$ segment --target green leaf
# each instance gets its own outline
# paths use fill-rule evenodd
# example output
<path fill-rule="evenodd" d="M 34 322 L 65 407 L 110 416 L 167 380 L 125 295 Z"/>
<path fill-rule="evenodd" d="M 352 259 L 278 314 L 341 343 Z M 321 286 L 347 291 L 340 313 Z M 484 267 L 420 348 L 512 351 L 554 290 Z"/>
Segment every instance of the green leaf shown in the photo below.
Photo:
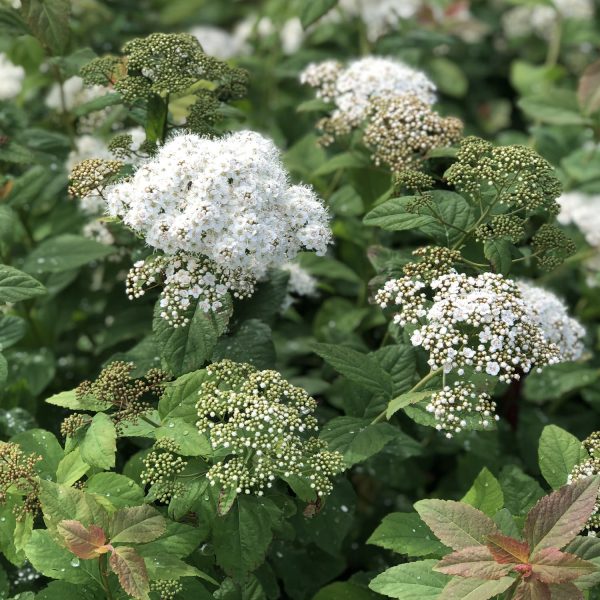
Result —
<path fill-rule="evenodd" d="M 12 267 L 5 265 L 0 265 L 0 303 L 15 302 L 46 294 L 47 290 L 41 283 L 26 273 Z"/>
<path fill-rule="evenodd" d="M 488 600 L 504 592 L 514 584 L 515 579 L 511 577 L 503 577 L 497 580 L 481 580 L 474 578 L 454 577 L 446 586 L 437 600 Z"/>
<path fill-rule="evenodd" d="M 105 413 L 97 413 L 93 418 L 91 424 L 87 430 L 80 446 L 81 458 L 91 466 L 105 470 L 114 468 L 115 464 L 116 446 L 116 440 L 117 436 L 114 424 L 110 418 Z"/>
<path fill-rule="evenodd" d="M 406 207 L 410 202 L 414 201 L 414 197 L 402 197 L 392 198 L 375 207 L 364 217 L 363 221 L 365 225 L 376 226 L 388 231 L 397 231 L 415 229 L 428 224 L 434 223 L 436 219 L 432 216 L 407 212 Z"/>
<path fill-rule="evenodd" d="M 169 418 L 173 418 L 177 417 L 190 420 L 196 419 L 197 413 L 195 406 L 198 400 L 198 393 L 202 384 L 207 377 L 206 370 L 199 370 L 183 375 L 175 380 L 167 384 L 158 405 L 158 410 L 160 417 L 163 421 Z"/>
<path fill-rule="evenodd" d="M 493 267 L 495 272 L 506 275 L 510 272 L 512 264 L 512 248 L 515 246 L 507 239 L 500 238 L 498 239 L 486 240 L 484 243 L 484 255 L 490 262 Z"/>
<path fill-rule="evenodd" d="M 565 552 L 576 555 L 590 562 L 594 563 L 597 567 L 597 572 L 581 577 L 577 580 L 577 586 L 581 589 L 590 589 L 599 584 L 600 584 L 600 538 L 589 536 L 578 536 L 564 548 Z"/>
<path fill-rule="evenodd" d="M 466 95 L 468 88 L 468 80 L 462 69 L 455 63 L 446 58 L 435 58 L 430 60 L 427 66 L 427 71 L 441 92 L 452 97 L 461 98 Z"/>
<path fill-rule="evenodd" d="M 209 360 L 219 337 L 225 332 L 231 315 L 231 302 L 227 298 L 222 309 L 217 312 L 204 312 L 198 303 L 189 310 L 190 323 L 182 327 L 174 328 L 164 319 L 160 315 L 160 307 L 157 302 L 153 324 L 153 328 L 163 361 L 167 368 L 176 376 L 201 368 L 205 362 Z"/>
<path fill-rule="evenodd" d="M 163 143 L 166 131 L 166 127 L 168 112 L 168 103 L 161 97 L 157 94 L 152 94 L 149 99 L 147 104 L 146 137 L 149 142 L 154 142 Z"/>
<path fill-rule="evenodd" d="M 376 592 L 400 600 L 436 600 L 449 580 L 449 577 L 432 570 L 437 565 L 437 560 L 424 560 L 416 562 L 403 564 L 393 567 L 382 573 L 372 580 L 369 587 Z"/>
<path fill-rule="evenodd" d="M 161 536 L 166 530 L 166 524 L 165 520 L 156 509 L 148 505 L 142 505 L 121 509 L 116 512 L 111 523 L 110 538 L 111 543 L 144 543 L 151 542 Z"/>
<path fill-rule="evenodd" d="M 232 335 L 221 337 L 215 347 L 212 358 L 213 362 L 225 359 L 241 362 L 249 363 L 261 370 L 273 368 L 276 356 L 270 328 L 265 322 L 256 319 L 245 320 L 241 325 Z"/>
<path fill-rule="evenodd" d="M 12 437 L 11 441 L 19 444 L 24 452 L 43 457 L 43 460 L 37 463 L 36 468 L 37 473 L 44 479 L 54 479 L 57 471 L 58 466 L 64 455 L 63 450 L 55 436 L 51 433 L 45 430 L 36 428 L 18 434 Z"/>
<path fill-rule="evenodd" d="M 385 445 L 401 434 L 398 429 L 387 423 L 381 423 L 371 424 L 369 419 L 364 419 L 346 416 L 334 418 L 325 425 L 321 431 L 320 438 L 326 441 L 331 451 L 338 451 L 343 455 L 345 463 L 348 467 L 361 462 L 381 451 Z"/>
<path fill-rule="evenodd" d="M 23 18 L 36 38 L 55 55 L 63 54 L 69 45 L 70 35 L 69 17 L 71 4 L 69 0 L 22 0 L 20 12 Z"/>
<path fill-rule="evenodd" d="M 47 530 L 38 529 L 33 531 L 30 539 L 25 549 L 25 553 L 29 561 L 35 570 L 48 577 L 55 579 L 59 579 L 78 584 L 90 583 L 90 578 L 86 570 L 74 565 L 79 563 L 73 562 L 73 554 L 67 549 L 58 545 L 53 539 L 49 531 Z"/>
<path fill-rule="evenodd" d="M 439 558 L 451 550 L 437 540 L 431 530 L 421 519 L 417 513 L 393 513 L 386 516 L 367 541 L 367 543 L 379 546 L 410 557 L 435 556 Z"/>
<path fill-rule="evenodd" d="M 0 386 L 4 386 L 6 382 L 8 375 L 8 364 L 3 354 L 0 354 Z"/>
<path fill-rule="evenodd" d="M 435 190 L 428 193 L 432 196 L 435 210 L 425 207 L 421 208 L 421 214 L 431 215 L 434 220 L 418 227 L 422 232 L 431 237 L 437 242 L 449 247 L 458 242 L 475 222 L 474 210 L 470 203 L 462 196 L 454 192 L 443 190 Z"/>
<path fill-rule="evenodd" d="M 375 594 L 368 589 L 350 582 L 345 582 L 337 581 L 322 588 L 313 596 L 312 600 L 377 600 Z"/>
<path fill-rule="evenodd" d="M 204 538 L 202 531 L 197 527 L 168 520 L 165 533 L 159 538 L 139 548 L 140 554 L 145 557 L 157 557 L 160 559 L 166 556 L 170 556 L 179 558 L 183 558 L 191 554 L 196 550 Z"/>
<path fill-rule="evenodd" d="M 109 563 L 112 569 L 117 575 L 122 588 L 129 595 L 141 600 L 149 600 L 149 594 L 150 590 L 148 574 L 144 560 L 139 555 L 134 548 L 126 547 L 117 547 L 112 553 L 109 559 Z"/>
<path fill-rule="evenodd" d="M 20 17 L 16 11 L 9 8 L 2 7 L 0 10 L 0 32 L 5 35 L 19 36 L 22 35 L 31 34 L 27 26 Z"/>
<path fill-rule="evenodd" d="M 574 91 L 566 89 L 553 88 L 541 93 L 537 93 L 520 99 L 517 104 L 527 116 L 540 122 L 556 125 L 582 125 L 587 123 L 588 119 L 580 114 L 577 97 Z"/>
<path fill-rule="evenodd" d="M 589 477 L 563 487 L 540 500 L 527 515 L 524 528 L 524 536 L 532 549 L 532 555 L 546 548 L 562 548 L 577 535 L 591 515 L 597 499 L 600 480 L 598 477 Z"/>
<path fill-rule="evenodd" d="M 494 516 L 504 505 L 504 496 L 499 482 L 485 466 L 475 480 L 472 486 L 460 502 L 464 502 L 480 510 L 489 516 Z"/>
<path fill-rule="evenodd" d="M 536 480 L 526 474 L 515 465 L 508 465 L 502 469 L 499 479 L 504 496 L 505 506 L 512 514 L 518 516 L 523 515 L 541 498 L 545 495 L 544 491 Z"/>
<path fill-rule="evenodd" d="M 113 106 L 121 103 L 123 98 L 117 93 L 108 93 L 93 99 L 73 109 L 73 115 L 77 117 L 81 117 L 93 112 L 102 110 L 110 106 Z"/>
<path fill-rule="evenodd" d="M 229 575 L 238 580 L 242 580 L 246 574 L 256 569 L 263 561 L 272 537 L 272 505 L 268 499 L 251 496 L 239 496 L 229 512 L 224 517 L 217 517 L 213 523 L 213 541 L 217 562 L 225 571 Z"/>
<path fill-rule="evenodd" d="M 302 3 L 302 9 L 300 13 L 300 17 L 302 25 L 305 29 L 310 25 L 319 19 L 330 10 L 337 5 L 338 0 L 312 0 L 309 2 Z"/>
<path fill-rule="evenodd" d="M 352 381 L 370 390 L 388 397 L 392 395 L 392 382 L 389 373 L 382 369 L 376 360 L 371 356 L 363 354 L 350 348 L 332 344 L 325 344 L 317 343 L 312 346 L 315 352 L 340 373 Z"/>
<path fill-rule="evenodd" d="M 35 274 L 52 273 L 59 273 L 82 267 L 93 261 L 101 259 L 114 252 L 113 248 L 82 236 L 71 234 L 64 234 L 46 240 L 39 244 L 27 257 L 23 267 L 27 272 Z"/>
<path fill-rule="evenodd" d="M 89 395 L 78 397 L 75 389 L 72 390 L 61 392 L 52 396 L 46 400 L 47 403 L 59 406 L 73 410 L 94 411 L 103 411 L 111 406 L 106 402 L 96 400 L 93 396 Z"/>
<path fill-rule="evenodd" d="M 350 169 L 360 169 L 369 166 L 370 160 L 367 155 L 354 152 L 344 152 L 336 155 L 328 160 L 314 171 L 313 176 L 321 176 L 336 172 L 336 171 Z M 314 0 L 314 3 L 318 3 L 320 0 Z M 305 5 L 313 4 L 313 2 L 309 3 Z"/>
<path fill-rule="evenodd" d="M 144 494 L 144 490 L 130 478 L 120 474 L 111 472 L 98 473 L 89 478 L 86 483 L 86 491 L 91 494 L 96 494 L 104 498 L 109 501 L 111 505 L 117 509 L 138 505 L 143 502 Z"/>
<path fill-rule="evenodd" d="M 76 447 L 76 449 L 66 454 L 59 464 L 56 473 L 56 479 L 57 483 L 71 486 L 88 472 L 91 467 L 81 458 L 80 449 Z"/>
<path fill-rule="evenodd" d="M 426 391 L 414 392 L 408 392 L 393 399 L 389 402 L 386 412 L 387 419 L 390 419 L 397 411 L 402 409 L 407 406 L 421 402 L 430 397 L 432 393 L 431 389 Z"/>
<path fill-rule="evenodd" d="M 555 425 L 548 425 L 544 429 L 540 438 L 538 454 L 540 469 L 545 479 L 553 489 L 557 489 L 566 484 L 569 476 L 575 466 L 587 459 L 588 455 L 581 442 L 574 436 L 565 430 Z"/>
<path fill-rule="evenodd" d="M 495 524 L 487 515 L 471 506 L 460 502 L 432 499 L 418 501 L 414 506 L 421 518 L 431 529 L 441 542 L 455 550 L 459 550 L 485 544 L 489 535 L 500 533 Z"/>
<path fill-rule="evenodd" d="M 207 437 L 199 431 L 195 425 L 181 418 L 170 418 L 165 420 L 163 425 L 155 430 L 156 439 L 168 438 L 174 440 L 177 444 L 179 448 L 178 453 L 184 456 L 201 456 L 208 457 L 213 455 L 213 448 Z"/>
<path fill-rule="evenodd" d="M 319 98 L 315 98 L 302 102 L 296 107 L 296 111 L 300 113 L 303 112 L 328 112 L 331 108 L 331 104 Z"/>
<path fill-rule="evenodd" d="M 591 368 L 575 363 L 566 362 L 548 366 L 543 369 L 541 373 L 533 372 L 525 380 L 524 392 L 526 399 L 539 404 L 558 398 L 595 383 L 600 376 L 600 370 L 596 368 Z"/>
<path fill-rule="evenodd" d="M 0 351 L 6 349 L 15 344 L 24 337 L 27 330 L 27 324 L 25 320 L 19 317 L 10 315 L 0 316 Z"/>

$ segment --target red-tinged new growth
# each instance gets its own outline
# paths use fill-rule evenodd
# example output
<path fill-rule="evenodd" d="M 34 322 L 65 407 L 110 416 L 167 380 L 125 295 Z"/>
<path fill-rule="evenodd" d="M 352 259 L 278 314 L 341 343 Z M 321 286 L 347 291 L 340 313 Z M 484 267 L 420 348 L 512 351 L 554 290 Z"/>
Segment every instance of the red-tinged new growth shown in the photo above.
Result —
<path fill-rule="evenodd" d="M 523 532 L 523 541 L 500 533 L 495 523 L 486 515 L 471 506 L 460 502 L 429 500 L 420 501 L 414 506 L 422 519 L 440 539 L 455 551 L 443 557 L 434 570 L 456 578 L 495 581 L 513 578 L 513 583 L 507 582 L 509 600 L 549 600 L 553 598 L 576 600 L 583 597 L 577 585 L 577 579 L 599 571 L 597 565 L 562 549 L 578 535 L 594 510 L 600 482 L 599 477 L 590 477 L 565 486 L 540 500 L 527 515 Z M 454 597 L 460 579 L 451 579 L 439 598 L 447 600 Z"/>

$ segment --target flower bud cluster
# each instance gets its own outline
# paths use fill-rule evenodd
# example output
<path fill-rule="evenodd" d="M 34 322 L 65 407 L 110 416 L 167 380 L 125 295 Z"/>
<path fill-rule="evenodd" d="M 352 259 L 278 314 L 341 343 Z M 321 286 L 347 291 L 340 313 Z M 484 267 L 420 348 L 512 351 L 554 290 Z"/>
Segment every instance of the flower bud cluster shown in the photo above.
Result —
<path fill-rule="evenodd" d="M 336 61 L 330 60 L 319 63 L 312 63 L 301 73 L 300 81 L 316 89 L 316 96 L 333 105 L 331 115 L 320 121 L 318 126 L 325 134 L 321 140 L 324 145 L 331 143 L 336 137 L 345 135 L 362 125 L 368 117 L 372 100 L 402 96 L 408 94 L 429 105 L 435 101 L 435 86 L 425 74 L 391 58 L 370 56 L 350 62 L 347 67 Z"/>
<path fill-rule="evenodd" d="M 600 432 L 597 431 L 591 434 L 582 444 L 591 456 L 574 467 L 568 477 L 567 483 L 571 483 L 586 478 L 600 475 Z M 584 529 L 588 536 L 597 537 L 600 533 L 600 495 L 599 493 L 594 511 L 587 522 Z"/>
<path fill-rule="evenodd" d="M 152 451 L 144 458 L 143 462 L 145 469 L 140 475 L 142 483 L 152 485 L 151 493 L 159 502 L 166 503 L 184 491 L 184 485 L 176 479 L 181 474 L 187 465 L 187 461 L 178 455 L 179 447 L 175 441 L 169 438 L 161 438 L 155 444 Z"/>
<path fill-rule="evenodd" d="M 520 378 L 520 372 L 528 373 L 534 366 L 540 367 L 559 362 L 561 357 L 559 348 L 545 336 L 543 330 L 532 317 L 516 283 L 496 273 L 484 273 L 474 277 L 452 272 L 433 279 L 430 284 L 408 277 L 388 281 L 377 294 L 375 300 L 383 308 L 392 305 L 400 308 L 393 321 L 401 326 L 416 326 L 411 337 L 412 344 L 429 352 L 428 363 L 432 369 L 443 368 L 445 374 L 454 371 L 461 376 L 466 369 L 486 373 L 504 382 Z"/>
<path fill-rule="evenodd" d="M 76 432 L 90 422 L 89 416 L 82 413 L 73 413 L 65 418 L 62 422 L 60 428 L 61 435 L 65 438 L 74 436 Z"/>
<path fill-rule="evenodd" d="M 372 150 L 375 165 L 387 164 L 393 172 L 399 172 L 405 169 L 416 167 L 421 159 L 432 149 L 449 146 L 459 140 L 462 133 L 463 126 L 461 121 L 454 117 L 443 117 L 431 109 L 428 103 L 410 93 L 398 96 L 386 96 L 374 98 L 370 104 L 368 112 L 368 124 L 365 129 L 363 140 L 366 146 Z"/>
<path fill-rule="evenodd" d="M 36 466 L 43 458 L 34 454 L 26 454 L 17 443 L 10 442 L 6 443 L 0 442 L 0 504 L 6 503 L 10 494 L 16 492 L 22 496 L 22 504 L 17 505 L 14 512 L 18 520 L 24 519 L 27 514 L 35 515 L 39 508 L 39 480 L 36 471 Z"/>
<path fill-rule="evenodd" d="M 208 379 L 202 384 L 197 405 L 199 431 L 208 435 L 214 449 L 228 453 L 224 459 L 212 466 L 207 475 L 211 485 L 218 485 L 224 489 L 233 489 L 238 493 L 263 495 L 264 491 L 272 487 L 276 479 L 300 478 L 320 497 L 328 495 L 332 488 L 330 478 L 343 470 L 342 455 L 328 451 L 325 443 L 313 435 L 317 430 L 317 422 L 313 414 L 317 403 L 305 391 L 290 384 L 276 371 L 259 371 L 249 365 L 226 360 L 207 367 Z"/>
<path fill-rule="evenodd" d="M 565 258 L 575 253 L 576 249 L 576 244 L 558 227 L 551 223 L 544 223 L 532 238 L 532 250 L 542 268 L 549 271 L 561 265 Z"/>
<path fill-rule="evenodd" d="M 183 592 L 183 584 L 177 580 L 155 580 L 150 583 L 150 587 L 151 591 L 158 595 L 161 600 L 173 600 L 179 593 Z"/>
<path fill-rule="evenodd" d="M 495 414 L 496 404 L 487 393 L 478 391 L 473 383 L 466 382 L 455 382 L 453 386 L 444 386 L 442 390 L 434 392 L 426 408 L 428 412 L 432 413 L 437 421 L 436 430 L 444 431 L 447 438 L 451 438 L 454 434 L 459 433 L 468 426 L 468 418 L 475 415 L 480 426 L 487 427 L 494 421 L 498 421 L 499 417 Z"/>
<path fill-rule="evenodd" d="M 459 190 L 465 192 L 474 199 L 478 199 L 488 192 L 494 192 L 497 203 L 513 209 L 522 209 L 527 214 L 542 208 L 548 215 L 556 215 L 559 210 L 557 200 L 561 191 L 560 183 L 553 173 L 553 167 L 530 147 L 516 145 L 495 147 L 490 143 L 474 136 L 462 139 L 456 162 L 446 171 L 446 179 Z"/>
<path fill-rule="evenodd" d="M 448 273 L 452 270 L 455 264 L 461 260 L 461 255 L 460 251 L 438 246 L 424 246 L 413 251 L 413 255 L 421 259 L 417 262 L 407 263 L 403 268 L 405 275 L 411 279 L 417 279 L 425 281 L 430 281 L 435 278 Z"/>
<path fill-rule="evenodd" d="M 77 163 L 72 169 L 70 175 L 70 183 L 68 191 L 70 195 L 82 198 L 90 196 L 101 196 L 102 192 L 107 185 L 119 174 L 124 163 L 118 160 L 109 160 L 97 158 L 90 158 Z"/>
<path fill-rule="evenodd" d="M 127 226 L 144 237 L 147 243 L 167 255 L 162 264 L 136 265 L 129 277 L 129 295 L 138 296 L 145 286 L 138 281 L 154 283 L 157 270 L 165 271 L 173 292 L 163 303 L 167 320 L 182 322 L 177 314 L 185 310 L 188 297 L 203 298 L 202 309 L 209 312 L 228 290 L 236 296 L 244 297 L 252 293 L 255 282 L 265 276 L 268 270 L 291 261 L 302 248 L 324 254 L 331 238 L 326 208 L 311 189 L 305 186 L 290 184 L 278 151 L 272 141 L 256 133 L 243 131 L 215 139 L 190 134 L 174 137 L 161 148 L 155 157 L 141 165 L 132 177 L 111 186 L 105 191 L 109 214 L 120 217 Z M 182 294 L 187 285 L 190 294 Z"/>
<path fill-rule="evenodd" d="M 411 192 L 421 192 L 433 188 L 435 181 L 432 176 L 421 171 L 413 169 L 405 169 L 395 174 L 393 183 L 394 187 L 394 194 L 399 196 L 403 195 L 403 190 L 407 190 Z"/>
<path fill-rule="evenodd" d="M 525 220 L 515 215 L 504 215 L 496 215 L 487 223 L 482 224 L 476 229 L 475 234 L 477 241 L 487 241 L 502 238 L 509 239 L 512 243 L 517 243 L 525 237 Z"/>
<path fill-rule="evenodd" d="M 528 282 L 520 281 L 517 284 L 522 298 L 528 308 L 530 317 L 542 330 L 546 339 L 555 344 L 560 351 L 560 361 L 571 361 L 579 359 L 582 355 L 584 350 L 583 340 L 586 334 L 584 327 L 575 319 L 569 316 L 567 305 L 552 292 Z"/>

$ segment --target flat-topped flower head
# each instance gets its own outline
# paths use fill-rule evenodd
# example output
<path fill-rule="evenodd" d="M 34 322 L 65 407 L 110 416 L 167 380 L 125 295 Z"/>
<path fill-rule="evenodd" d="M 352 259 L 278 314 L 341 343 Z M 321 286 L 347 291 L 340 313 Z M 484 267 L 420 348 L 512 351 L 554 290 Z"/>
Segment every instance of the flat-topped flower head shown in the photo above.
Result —
<path fill-rule="evenodd" d="M 582 341 L 586 333 L 584 327 L 575 319 L 569 316 L 566 304 L 550 291 L 524 281 L 519 281 L 518 286 L 522 297 L 529 310 L 530 317 L 542 330 L 546 338 L 557 346 L 560 352 L 561 361 L 578 360 L 583 353 L 584 347 Z"/>
<path fill-rule="evenodd" d="M 251 295 L 255 281 L 264 277 L 269 269 L 278 267 L 290 261 L 303 249 L 323 255 L 331 239 L 327 210 L 310 187 L 291 184 L 277 148 L 271 140 L 257 133 L 243 130 L 218 139 L 189 134 L 174 137 L 163 146 L 153 158 L 140 166 L 132 177 L 107 188 L 104 193 L 110 215 L 119 217 L 150 246 L 165 253 L 162 265 L 153 264 L 154 273 L 136 273 L 129 295 L 140 295 L 149 277 L 154 277 L 151 284 L 161 279 L 157 272 L 170 266 L 169 280 L 190 299 L 208 296 L 223 296 L 229 289 L 241 297 Z M 179 320 L 178 309 L 169 301 L 169 309 L 164 316 L 176 324 Z M 207 311 L 214 309 L 209 301 L 202 305 Z"/>
<path fill-rule="evenodd" d="M 435 103 L 435 85 L 424 73 L 392 58 L 371 56 L 349 62 L 347 66 L 332 60 L 311 64 L 301 73 L 300 81 L 316 89 L 316 96 L 333 105 L 331 115 L 319 123 L 319 128 L 326 132 L 324 143 L 331 142 L 334 137 L 349 133 L 367 118 L 371 103 L 375 99 L 401 96 L 409 94 L 428 105 Z"/>
<path fill-rule="evenodd" d="M 316 437 L 317 422 L 313 414 L 317 403 L 303 389 L 293 386 L 278 373 L 270 370 L 259 371 L 250 365 L 225 360 L 207 367 L 207 380 L 202 384 L 196 406 L 199 418 L 197 425 L 200 432 L 207 434 L 213 447 L 224 458 L 212 466 L 207 475 L 211 485 L 219 485 L 223 490 L 233 489 L 238 493 L 263 495 L 280 478 L 285 480 L 300 479 L 314 491 L 316 497 L 327 496 L 332 490 L 331 478 L 343 470 L 342 455 L 329 451 L 325 442 Z"/>
<path fill-rule="evenodd" d="M 543 330 L 533 317 L 515 282 L 496 273 L 485 273 L 473 277 L 451 271 L 434 279 L 428 284 L 421 280 L 408 277 L 388 281 L 375 297 L 380 307 L 399 306 L 393 321 L 402 326 L 412 326 L 411 344 L 427 351 L 431 369 L 442 368 L 446 373 L 455 372 L 460 376 L 467 369 L 489 375 L 503 381 L 519 378 L 521 372 L 528 373 L 532 368 L 557 363 L 562 359 L 558 346 L 546 337 Z"/>

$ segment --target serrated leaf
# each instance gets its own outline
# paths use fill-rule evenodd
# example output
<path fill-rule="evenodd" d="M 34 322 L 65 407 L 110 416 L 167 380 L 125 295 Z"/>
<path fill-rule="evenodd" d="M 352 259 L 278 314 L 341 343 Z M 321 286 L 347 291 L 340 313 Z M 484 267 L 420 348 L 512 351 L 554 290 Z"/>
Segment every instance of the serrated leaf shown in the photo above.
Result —
<path fill-rule="evenodd" d="M 591 574 L 597 571 L 598 567 L 594 564 L 571 554 L 563 552 L 555 548 L 545 548 L 538 552 L 531 558 L 532 570 L 536 577 L 541 581 L 548 584 L 567 583 L 583 576 Z"/>
<path fill-rule="evenodd" d="M 15 302 L 46 294 L 47 291 L 43 284 L 26 273 L 12 267 L 5 265 L 0 265 L 0 303 Z"/>
<path fill-rule="evenodd" d="M 453 501 L 431 499 L 417 502 L 415 508 L 423 520 L 431 529 L 441 542 L 455 550 L 460 550 L 466 548 L 485 544 L 489 536 L 499 533 L 495 523 L 485 514 L 467 504 Z"/>
<path fill-rule="evenodd" d="M 398 411 L 410 405 L 419 403 L 431 397 L 432 391 L 427 389 L 426 391 L 412 392 L 408 392 L 397 397 L 391 400 L 388 405 L 386 411 L 386 418 L 389 419 Z"/>
<path fill-rule="evenodd" d="M 536 579 L 530 577 L 530 578 L 522 580 L 516 589 L 511 600 L 551 600 L 551 594 L 550 587 L 546 584 Z"/>
<path fill-rule="evenodd" d="M 113 248 L 82 236 L 71 234 L 64 234 L 44 240 L 28 255 L 23 266 L 24 270 L 33 274 L 60 273 L 84 266 L 93 261 L 101 259 L 114 252 Z"/>
<path fill-rule="evenodd" d="M 598 493 L 599 477 L 589 477 L 563 487 L 540 500 L 527 515 L 524 528 L 524 536 L 532 549 L 532 554 L 536 554 L 547 547 L 562 548 L 577 535 L 591 515 L 594 509 Z"/>
<path fill-rule="evenodd" d="M 321 431 L 320 438 L 326 441 L 331 451 L 338 451 L 343 455 L 345 464 L 349 466 L 359 463 L 376 454 L 387 444 L 399 435 L 398 429 L 387 423 L 381 423 L 371 424 L 370 420 L 346 416 L 335 418 L 328 422 Z"/>
<path fill-rule="evenodd" d="M 96 400 L 93 396 L 89 395 L 81 397 L 77 395 L 76 390 L 70 390 L 56 394 L 45 400 L 47 403 L 71 409 L 71 410 L 98 411 L 105 410 L 111 406 L 106 402 Z"/>
<path fill-rule="evenodd" d="M 411 195 L 410 197 L 404 197 L 392 198 L 375 207 L 364 217 L 363 221 L 365 225 L 376 226 L 388 231 L 399 231 L 413 229 L 435 222 L 435 218 L 430 215 L 424 215 L 407 212 L 406 208 L 409 203 L 415 200 Z"/>
<path fill-rule="evenodd" d="M 27 330 L 27 324 L 24 319 L 11 315 L 0 316 L 0 351 L 9 348 L 23 338 Z"/>
<path fill-rule="evenodd" d="M 437 561 L 433 560 L 421 561 L 403 564 L 393 567 L 382 573 L 372 580 L 369 586 L 375 592 L 401 600 L 435 600 L 449 581 L 448 576 L 433 571 Z"/>
<path fill-rule="evenodd" d="M 166 531 L 166 524 L 165 520 L 156 509 L 148 505 L 137 506 L 120 509 L 114 514 L 110 531 L 111 535 L 110 539 L 111 543 L 148 543 L 160 537 Z"/>
<path fill-rule="evenodd" d="M 158 404 L 158 411 L 161 419 L 164 420 L 176 417 L 194 419 L 198 413 L 195 407 L 198 400 L 198 393 L 202 384 L 207 377 L 206 370 L 198 370 L 184 375 L 166 385 L 164 391 Z"/>
<path fill-rule="evenodd" d="M 315 352 L 340 373 L 352 381 L 372 391 L 383 394 L 389 398 L 392 393 L 392 383 L 390 374 L 385 371 L 373 357 L 339 345 L 317 343 L 312 346 Z"/>
<path fill-rule="evenodd" d="M 116 509 L 142 504 L 144 497 L 144 492 L 142 488 L 131 479 L 121 474 L 112 472 L 101 472 L 89 477 L 86 482 L 86 491 L 91 494 L 102 496 L 103 502 L 107 502 Z"/>
<path fill-rule="evenodd" d="M 473 578 L 454 577 L 446 586 L 437 600 L 488 600 L 507 590 L 514 584 L 515 579 L 508 577 L 503 577 L 497 580 L 481 580 Z"/>
<path fill-rule="evenodd" d="M 579 105 L 584 114 L 591 115 L 600 109 L 600 61 L 596 61 L 586 67 L 579 80 L 577 94 Z"/>
<path fill-rule="evenodd" d="M 530 548 L 527 543 L 502 534 L 496 534 L 488 537 L 487 546 L 496 561 L 502 564 L 527 563 L 530 553 Z"/>
<path fill-rule="evenodd" d="M 589 589 L 600 583 L 600 538 L 589 536 L 578 536 L 564 548 L 564 551 L 578 556 L 596 565 L 598 570 L 594 573 L 580 578 L 577 582 L 577 586 L 582 589 Z"/>
<path fill-rule="evenodd" d="M 76 520 L 62 520 L 57 527 L 57 531 L 63 539 L 67 548 L 78 557 L 82 559 L 92 559 L 97 558 L 102 554 L 108 553 L 109 549 L 106 545 L 106 537 L 102 528 L 95 525 L 91 525 L 87 528 Z"/>
<path fill-rule="evenodd" d="M 512 565 L 502 564 L 495 561 L 493 555 L 486 546 L 479 545 L 472 547 L 468 547 L 444 556 L 440 562 L 436 565 L 435 570 L 448 575 L 466 577 L 472 577 L 482 579 L 490 579 L 494 580 L 506 576 L 512 570 Z"/>
<path fill-rule="evenodd" d="M 337 5 L 338 0 L 312 0 L 309 2 L 302 3 L 302 9 L 300 13 L 300 17 L 302 25 L 305 29 L 310 25 L 319 19 L 330 10 Z"/>
<path fill-rule="evenodd" d="M 547 482 L 555 489 L 565 485 L 574 467 L 588 458 L 588 454 L 580 441 L 570 433 L 555 425 L 548 425 L 544 429 L 540 438 L 538 453 L 540 469 Z"/>
<path fill-rule="evenodd" d="M 77 448 L 64 456 L 64 457 L 60 462 L 57 469 L 56 476 L 57 483 L 71 486 L 90 470 L 90 466 L 82 459 L 79 448 Z"/>
<path fill-rule="evenodd" d="M 504 505 L 504 496 L 499 482 L 485 466 L 475 480 L 472 486 L 461 501 L 471 505 L 491 517 L 495 515 Z"/>
<path fill-rule="evenodd" d="M 503 275 L 507 275 L 510 272 L 512 264 L 512 249 L 514 246 L 509 240 L 502 238 L 497 239 L 487 240 L 484 243 L 484 254 L 494 269 L 494 271 Z"/>
<path fill-rule="evenodd" d="M 551 600 L 584 600 L 584 596 L 582 592 L 579 588 L 579 581 L 576 585 L 572 583 L 556 584 L 551 586 Z"/>
<path fill-rule="evenodd" d="M 92 419 L 92 421 L 83 438 L 80 445 L 81 456 L 83 460 L 91 466 L 106 470 L 114 468 L 115 464 L 116 448 L 116 440 L 117 436 L 115 427 L 110 417 L 103 413 L 97 413 Z"/>
<path fill-rule="evenodd" d="M 69 0 L 22 0 L 20 11 L 23 18 L 36 38 L 47 48 L 57 55 L 63 54 L 68 46 L 70 38 L 69 18 L 71 5 Z"/>
<path fill-rule="evenodd" d="M 148 575 L 145 563 L 142 557 L 132 547 L 117 547 L 112 553 L 109 560 L 109 563 L 112 569 L 118 576 L 119 582 L 126 593 L 137 599 L 144 600 L 148 600 L 150 591 Z"/>
<path fill-rule="evenodd" d="M 367 543 L 379 546 L 410 557 L 419 557 L 432 555 L 441 556 L 447 553 L 449 549 L 436 539 L 432 531 L 421 519 L 417 513 L 393 513 L 386 516 L 367 541 Z"/>

